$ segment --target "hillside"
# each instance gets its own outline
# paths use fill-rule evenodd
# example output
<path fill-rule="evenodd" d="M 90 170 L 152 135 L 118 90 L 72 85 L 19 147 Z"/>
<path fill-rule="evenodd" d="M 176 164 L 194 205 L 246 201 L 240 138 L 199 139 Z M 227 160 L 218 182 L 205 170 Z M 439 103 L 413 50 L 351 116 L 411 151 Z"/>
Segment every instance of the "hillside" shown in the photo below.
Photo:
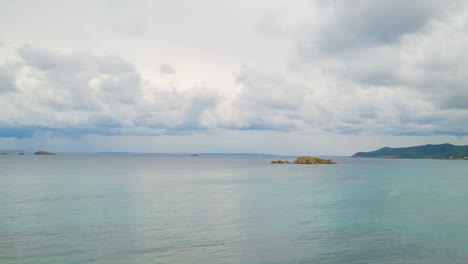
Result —
<path fill-rule="evenodd" d="M 428 145 L 408 147 L 402 148 L 395 148 L 385 147 L 378 150 L 367 152 L 359 152 L 353 155 L 353 157 L 361 157 L 384 158 L 401 158 L 424 159 L 468 159 L 468 146 L 459 146 L 448 144 L 432 145 L 428 144 Z"/>

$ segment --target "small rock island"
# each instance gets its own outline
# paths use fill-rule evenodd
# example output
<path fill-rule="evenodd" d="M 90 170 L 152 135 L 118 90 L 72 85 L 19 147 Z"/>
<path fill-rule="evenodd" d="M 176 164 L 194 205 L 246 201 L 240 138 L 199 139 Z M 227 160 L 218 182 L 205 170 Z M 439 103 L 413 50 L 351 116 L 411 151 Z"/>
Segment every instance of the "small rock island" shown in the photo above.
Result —
<path fill-rule="evenodd" d="M 43 151 L 37 151 L 33 154 L 38 155 L 55 155 L 57 154 L 49 152 Z"/>
<path fill-rule="evenodd" d="M 270 163 L 277 164 L 339 164 L 335 162 L 330 160 L 317 158 L 313 157 L 305 156 L 299 156 L 294 162 L 290 162 L 285 160 L 275 160 Z"/>

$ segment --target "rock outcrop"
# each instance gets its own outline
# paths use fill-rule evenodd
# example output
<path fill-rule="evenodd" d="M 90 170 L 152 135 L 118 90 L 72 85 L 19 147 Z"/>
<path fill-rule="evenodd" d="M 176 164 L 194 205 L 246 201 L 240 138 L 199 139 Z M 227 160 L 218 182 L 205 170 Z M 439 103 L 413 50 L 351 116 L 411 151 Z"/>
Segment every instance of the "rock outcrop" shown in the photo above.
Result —
<path fill-rule="evenodd" d="M 303 156 L 299 157 L 292 163 L 297 164 L 337 164 L 337 163 L 330 160 L 317 158 L 313 157 Z"/>
<path fill-rule="evenodd" d="M 55 153 L 48 152 L 44 151 L 37 151 L 33 154 L 38 155 L 55 155 Z"/>
<path fill-rule="evenodd" d="M 275 160 L 270 163 L 279 164 L 283 164 L 283 163 L 287 164 L 291 163 L 291 162 L 284 160 Z"/>
<path fill-rule="evenodd" d="M 290 162 L 285 160 L 275 160 L 270 163 L 277 164 L 339 164 L 330 160 L 322 159 L 313 157 L 303 156 L 299 156 L 294 162 Z"/>

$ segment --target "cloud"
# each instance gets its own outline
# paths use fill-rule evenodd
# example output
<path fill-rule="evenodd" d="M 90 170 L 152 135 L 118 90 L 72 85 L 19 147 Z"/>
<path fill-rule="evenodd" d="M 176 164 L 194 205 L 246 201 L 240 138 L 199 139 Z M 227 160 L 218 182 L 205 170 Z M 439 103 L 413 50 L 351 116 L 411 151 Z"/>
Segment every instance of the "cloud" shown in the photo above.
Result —
<path fill-rule="evenodd" d="M 168 63 L 164 63 L 159 66 L 159 72 L 162 74 L 175 74 L 175 69 Z"/>
<path fill-rule="evenodd" d="M 276 131 L 291 133 L 310 130 L 342 135 L 468 135 L 467 121 L 468 111 L 468 65 L 466 60 L 468 41 L 468 10 L 466 1 L 454 1 L 449 4 L 436 0 L 404 2 L 400 1 L 345 0 L 341 1 L 272 2 L 271 6 L 284 4 L 292 8 L 272 8 L 254 24 L 263 35 L 251 39 L 257 40 L 266 37 L 273 47 L 283 47 L 282 53 L 243 59 L 235 62 L 221 49 L 208 49 L 206 45 L 192 45 L 181 58 L 171 54 L 164 58 L 164 52 L 155 52 L 154 58 L 147 59 L 150 50 L 134 55 L 135 47 L 132 41 L 127 42 L 127 52 L 107 54 L 102 50 L 59 52 L 60 48 L 41 49 L 34 46 L 24 46 L 17 50 L 17 63 L 5 63 L 0 68 L 0 102 L 3 112 L 0 117 L 3 136 L 17 135 L 24 137 L 43 132 L 59 134 L 148 136 L 181 135 L 225 129 L 232 131 Z M 149 40 L 150 31 L 131 30 L 134 24 L 127 22 L 113 28 L 118 34 L 138 35 Z M 143 68 L 147 61 L 172 61 L 172 56 L 177 66 L 177 74 L 172 64 L 166 63 L 159 65 L 159 74 L 154 74 L 154 64 L 147 69 Z M 251 54 L 265 49 L 253 41 L 244 43 Z M 208 37 L 199 43 L 216 43 L 206 34 L 194 34 Z M 176 48 L 172 43 L 164 43 L 159 46 Z M 200 75 L 211 77 L 207 83 Z M 236 23 L 231 23 L 229 29 L 236 29 Z M 186 43 L 176 38 L 175 44 Z M 229 42 L 229 49 L 235 49 L 233 43 Z M 192 25 L 201 31 L 201 25 Z"/>
<path fill-rule="evenodd" d="M 468 135 L 468 130 L 462 125 L 468 115 L 468 78 L 468 69 L 465 58 L 466 54 L 468 23 L 466 16 L 468 4 L 465 0 L 448 3 L 441 1 L 414 1 L 410 3 L 396 1 L 352 1 L 331 1 L 317 6 L 324 12 L 317 12 L 312 21 L 305 19 L 289 36 L 293 43 L 295 57 L 291 62 L 290 72 L 283 76 L 290 78 L 302 74 L 303 83 L 312 83 L 322 79 L 317 95 L 322 99 L 316 101 L 307 99 L 303 108 L 315 113 L 314 109 L 327 116 L 327 120 L 302 118 L 311 126 L 321 126 L 324 130 L 339 133 L 370 133 L 398 135 L 428 135 L 435 133 L 450 135 Z M 319 72 L 319 76 L 312 74 Z"/>
<path fill-rule="evenodd" d="M 23 67 L 12 73 L 1 75 L 3 83 L 9 84 L 3 88 L 13 90 L 15 81 L 20 84 L 17 93 L 0 98 L 0 102 L 6 110 L 0 117 L 4 129 L 3 136 L 10 136 L 14 130 L 20 135 L 31 135 L 45 130 L 60 134 L 88 134 L 115 135 L 119 134 L 142 135 L 157 135 L 174 133 L 174 131 L 204 129 L 212 125 L 208 119 L 221 100 L 218 94 L 208 89 L 194 89 L 182 92 L 169 87 L 158 87 L 144 80 L 133 64 L 116 55 L 97 56 L 86 52 L 61 53 L 29 46 L 23 46 L 18 51 Z"/>
<path fill-rule="evenodd" d="M 36 86 L 31 90 L 32 94 L 38 102 L 48 106 L 54 107 L 58 110 L 72 109 L 79 110 L 98 110 L 104 100 L 109 105 L 115 103 L 134 103 L 141 89 L 140 84 L 140 77 L 132 64 L 114 56 L 108 56 L 100 57 L 82 52 L 78 52 L 67 54 L 54 53 L 48 50 L 34 48 L 25 46 L 19 49 L 19 53 L 26 66 L 28 66 L 31 73 L 37 75 L 33 78 Z"/>
<path fill-rule="evenodd" d="M 124 37 L 133 37 L 138 36 L 144 34 L 145 30 L 145 28 L 142 24 L 133 22 L 130 22 L 126 21 L 128 22 L 123 22 L 115 23 L 110 25 L 110 29 L 114 32 Z"/>
<path fill-rule="evenodd" d="M 0 65 L 0 94 L 5 93 L 17 91 L 16 80 L 16 78 L 14 69 L 10 69 L 13 67 L 6 65 Z"/>
<path fill-rule="evenodd" d="M 322 2 L 320 7 L 323 12 L 321 19 L 322 25 L 318 28 L 312 27 L 316 32 L 311 33 L 312 38 L 302 38 L 299 47 L 303 48 L 305 53 L 312 46 L 318 48 L 321 52 L 330 53 L 343 52 L 368 46 L 379 45 L 388 45 L 397 42 L 406 35 L 421 31 L 430 23 L 444 14 L 444 9 L 450 7 L 448 3 L 440 0 L 418 0 L 409 2 L 401 0 L 385 0 L 381 1 L 363 0 L 346 0 L 344 1 L 334 1 Z"/>
<path fill-rule="evenodd" d="M 231 124 L 232 128 L 259 130 L 280 130 L 284 131 L 298 129 L 303 125 L 302 115 L 299 112 L 304 100 L 304 96 L 308 91 L 308 87 L 301 82 L 292 78 L 288 78 L 284 72 L 267 72 L 263 70 L 254 68 L 243 67 L 237 75 L 236 80 L 241 87 L 241 91 L 233 101 L 231 106 L 234 112 L 231 117 Z"/>

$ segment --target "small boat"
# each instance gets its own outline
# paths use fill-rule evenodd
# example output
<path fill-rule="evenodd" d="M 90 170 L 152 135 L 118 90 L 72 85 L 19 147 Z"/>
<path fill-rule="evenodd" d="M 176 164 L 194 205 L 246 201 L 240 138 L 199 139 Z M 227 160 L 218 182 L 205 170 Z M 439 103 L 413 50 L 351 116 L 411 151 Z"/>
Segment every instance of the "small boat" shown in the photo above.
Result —
<path fill-rule="evenodd" d="M 190 156 L 200 156 L 197 154 L 190 154 Z"/>

